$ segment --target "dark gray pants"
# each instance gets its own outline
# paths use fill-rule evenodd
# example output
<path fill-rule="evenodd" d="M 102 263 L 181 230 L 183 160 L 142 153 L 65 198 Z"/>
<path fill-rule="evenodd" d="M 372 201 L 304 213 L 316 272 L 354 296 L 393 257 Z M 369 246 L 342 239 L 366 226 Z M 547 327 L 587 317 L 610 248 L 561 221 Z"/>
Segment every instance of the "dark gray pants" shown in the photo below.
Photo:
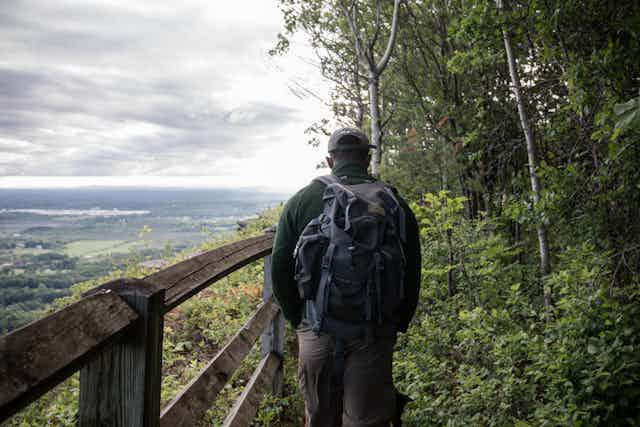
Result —
<path fill-rule="evenodd" d="M 395 392 L 392 376 L 392 355 L 396 337 L 395 327 L 391 325 L 384 325 L 377 330 L 375 342 L 367 343 L 363 338 L 345 342 L 345 349 L 343 390 L 337 389 L 333 375 L 335 342 L 331 336 L 323 333 L 317 335 L 304 321 L 297 329 L 299 348 L 298 379 L 300 388 L 305 400 L 305 426 L 310 427 L 368 427 L 389 426 L 395 411 Z"/>

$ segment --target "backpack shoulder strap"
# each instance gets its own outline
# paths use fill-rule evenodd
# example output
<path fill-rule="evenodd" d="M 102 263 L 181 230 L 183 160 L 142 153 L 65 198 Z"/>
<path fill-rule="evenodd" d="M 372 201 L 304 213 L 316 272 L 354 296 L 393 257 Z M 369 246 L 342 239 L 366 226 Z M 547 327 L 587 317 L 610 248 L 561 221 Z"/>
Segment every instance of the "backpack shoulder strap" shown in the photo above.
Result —
<path fill-rule="evenodd" d="M 406 244 L 406 219 L 404 209 L 399 201 L 399 195 L 397 189 L 391 185 L 381 181 L 377 181 L 379 182 L 396 205 L 397 212 L 398 216 L 398 230 L 399 236 L 402 242 Z"/>

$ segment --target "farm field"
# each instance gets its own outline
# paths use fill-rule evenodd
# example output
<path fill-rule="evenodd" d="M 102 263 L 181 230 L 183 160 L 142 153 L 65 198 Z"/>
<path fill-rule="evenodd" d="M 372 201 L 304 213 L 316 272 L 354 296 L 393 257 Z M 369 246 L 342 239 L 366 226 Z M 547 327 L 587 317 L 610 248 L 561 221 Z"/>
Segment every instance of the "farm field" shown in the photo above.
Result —
<path fill-rule="evenodd" d="M 280 203 L 287 196 L 239 190 L 137 189 L 94 188 L 69 190 L 0 190 L 0 326 L 0 333 L 7 332 L 37 317 L 44 306 L 58 298 L 70 295 L 70 285 L 102 277 L 112 271 L 152 260 L 168 259 L 185 250 L 195 247 L 212 238 L 236 230 L 240 221 L 254 216 L 265 208 Z"/>
<path fill-rule="evenodd" d="M 143 243 L 135 241 L 113 240 L 81 240 L 77 241 L 71 242 L 64 246 L 63 254 L 73 257 L 92 258 L 98 256 L 106 256 L 114 254 L 123 254 L 144 246 Z"/>

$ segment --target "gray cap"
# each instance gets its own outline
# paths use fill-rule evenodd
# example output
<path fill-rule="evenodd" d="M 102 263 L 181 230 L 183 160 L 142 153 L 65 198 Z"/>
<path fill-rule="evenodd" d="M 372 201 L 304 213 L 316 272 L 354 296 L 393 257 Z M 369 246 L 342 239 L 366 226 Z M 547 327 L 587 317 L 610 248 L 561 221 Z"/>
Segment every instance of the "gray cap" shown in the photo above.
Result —
<path fill-rule="evenodd" d="M 333 132 L 329 139 L 328 146 L 328 152 L 352 150 L 368 150 L 375 147 L 374 145 L 370 145 L 368 137 L 359 129 L 350 127 L 343 128 L 340 128 Z"/>

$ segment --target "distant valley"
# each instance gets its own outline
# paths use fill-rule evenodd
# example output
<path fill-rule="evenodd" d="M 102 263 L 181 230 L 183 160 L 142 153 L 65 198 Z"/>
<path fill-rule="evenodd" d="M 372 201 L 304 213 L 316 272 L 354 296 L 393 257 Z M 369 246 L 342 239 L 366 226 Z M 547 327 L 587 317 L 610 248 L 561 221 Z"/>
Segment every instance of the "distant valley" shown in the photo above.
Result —
<path fill-rule="evenodd" d="M 287 195 L 261 192 L 245 189 L 236 190 L 216 189 L 85 188 L 81 189 L 68 189 L 0 190 L 0 334 L 29 322 L 47 303 L 70 293 L 69 288 L 72 284 L 102 276 L 129 263 L 148 263 L 170 257 L 183 250 L 193 247 L 217 234 L 236 229 L 238 222 L 256 215 L 266 208 L 285 201 Z"/>

